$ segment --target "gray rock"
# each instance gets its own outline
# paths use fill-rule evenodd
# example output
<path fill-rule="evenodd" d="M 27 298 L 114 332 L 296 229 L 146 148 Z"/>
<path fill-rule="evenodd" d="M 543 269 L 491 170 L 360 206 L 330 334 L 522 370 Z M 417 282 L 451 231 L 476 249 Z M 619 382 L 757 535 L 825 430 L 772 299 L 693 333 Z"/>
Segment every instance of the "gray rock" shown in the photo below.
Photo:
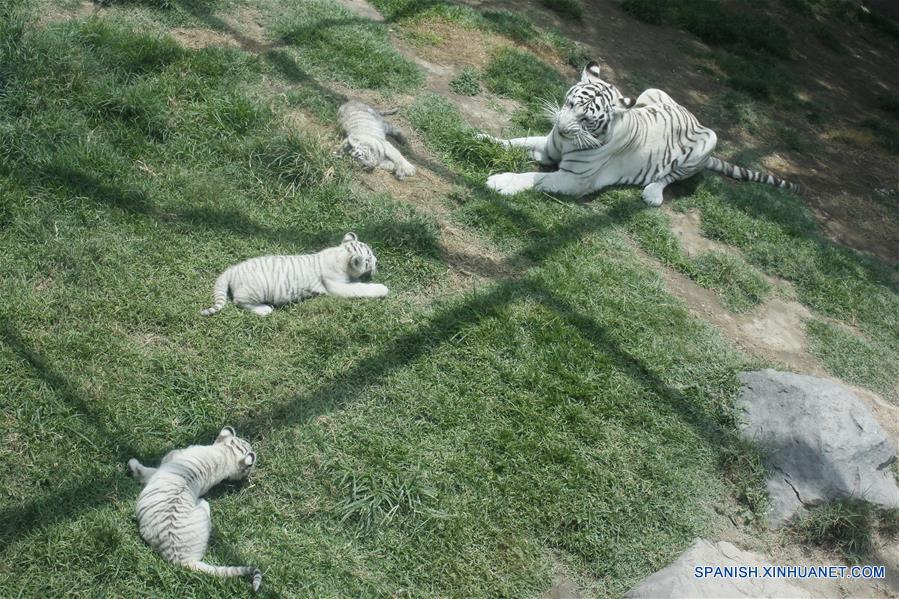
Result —
<path fill-rule="evenodd" d="M 772 565 L 760 555 L 739 549 L 727 542 L 722 541 L 714 544 L 704 539 L 696 539 L 693 545 L 670 565 L 644 579 L 623 596 L 630 599 L 647 598 L 657 599 L 690 597 L 695 598 L 770 597 L 811 597 L 808 592 L 792 584 L 783 578 L 763 578 L 764 567 Z M 756 568 L 755 576 L 750 570 L 743 570 L 747 577 L 717 577 L 713 575 L 697 577 L 694 569 L 698 567 Z"/>
<path fill-rule="evenodd" d="M 865 405 L 848 389 L 831 380 L 770 370 L 740 373 L 743 389 L 737 404 L 740 414 L 741 436 L 758 445 L 765 454 L 770 510 L 767 515 L 770 526 L 780 527 L 805 508 L 842 498 L 855 497 L 885 507 L 899 507 L 899 488 L 890 467 L 896 456 L 896 450 L 885 432 Z"/>

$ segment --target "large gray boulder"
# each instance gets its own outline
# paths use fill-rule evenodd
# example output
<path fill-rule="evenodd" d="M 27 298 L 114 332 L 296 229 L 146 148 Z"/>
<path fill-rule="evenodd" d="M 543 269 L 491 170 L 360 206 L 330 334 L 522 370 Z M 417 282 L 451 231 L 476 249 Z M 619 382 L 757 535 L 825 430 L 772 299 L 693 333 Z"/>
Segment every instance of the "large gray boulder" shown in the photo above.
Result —
<path fill-rule="evenodd" d="M 859 498 L 884 507 L 899 507 L 899 488 L 890 466 L 896 457 L 896 450 L 886 433 L 865 405 L 846 387 L 830 380 L 769 370 L 741 373 L 742 393 L 737 403 L 742 436 L 760 447 L 765 456 L 770 507 L 767 517 L 771 526 L 780 527 L 805 508 L 847 497 Z"/>
<path fill-rule="evenodd" d="M 644 579 L 624 595 L 630 599 L 649 598 L 656 599 L 689 597 L 694 598 L 773 597 L 805 598 L 811 596 L 808 592 L 792 584 L 783 578 L 764 577 L 766 567 L 772 566 L 760 555 L 739 549 L 727 542 L 721 541 L 714 544 L 704 539 L 696 539 L 693 545 L 668 566 Z M 697 575 L 696 567 L 700 568 L 701 576 Z"/>

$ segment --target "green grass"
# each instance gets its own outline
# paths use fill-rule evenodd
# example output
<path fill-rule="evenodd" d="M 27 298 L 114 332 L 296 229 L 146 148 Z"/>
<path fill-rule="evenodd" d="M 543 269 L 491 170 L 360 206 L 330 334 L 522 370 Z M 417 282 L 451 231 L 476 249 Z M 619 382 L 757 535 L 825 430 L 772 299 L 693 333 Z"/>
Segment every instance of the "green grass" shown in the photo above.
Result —
<path fill-rule="evenodd" d="M 484 71 L 483 79 L 488 90 L 500 96 L 515 99 L 523 104 L 523 109 L 513 115 L 513 121 L 520 129 L 548 132 L 552 125 L 543 108 L 542 102 L 546 100 L 557 102 L 564 101 L 565 93 L 573 82 L 568 82 L 554 69 L 531 53 L 506 47 L 498 50 Z"/>
<path fill-rule="evenodd" d="M 701 213 L 703 235 L 741 249 L 747 261 L 769 275 L 781 277 L 793 283 L 799 300 L 813 310 L 857 327 L 868 339 L 868 343 L 839 343 L 836 336 L 827 344 L 818 346 L 823 356 L 831 352 L 832 357 L 824 360 L 833 373 L 854 372 L 858 382 L 875 389 L 883 389 L 883 375 L 876 375 L 877 368 L 861 369 L 857 366 L 874 355 L 879 357 L 879 368 L 896 363 L 899 352 L 899 297 L 895 291 L 899 286 L 895 271 L 882 263 L 826 240 L 821 236 L 814 218 L 797 197 L 768 186 L 743 184 L 731 185 L 715 177 L 706 176 L 692 195 L 679 201 L 681 208 L 696 207 Z M 839 359 L 833 355 L 835 343 L 848 352 Z M 837 367 L 837 359 L 846 360 L 846 365 Z"/>
<path fill-rule="evenodd" d="M 750 48 L 781 58 L 788 58 L 790 53 L 789 37 L 783 27 L 761 12 L 742 5 L 738 8 L 715 0 L 623 0 L 621 4 L 623 9 L 642 21 L 657 25 L 670 25 L 684 28 L 706 42 L 713 45 Z"/>
<path fill-rule="evenodd" d="M 480 87 L 479 76 L 476 70 L 470 67 L 465 67 L 459 74 L 459 75 L 450 82 L 449 86 L 452 91 L 458 94 L 468 96 L 477 96 L 481 91 Z"/>
<path fill-rule="evenodd" d="M 562 35 L 557 29 L 546 29 L 539 26 L 523 12 L 506 10 L 488 10 L 478 11 L 470 7 L 443 0 L 375 0 L 371 3 L 384 15 L 387 21 L 401 24 L 429 22 L 450 22 L 471 29 L 499 34 L 511 40 L 534 50 L 550 49 L 558 53 L 571 66 L 581 70 L 591 59 L 583 45 Z M 427 41 L 419 31 L 412 35 L 422 41 Z M 569 4 L 573 6 L 580 2 L 568 0 L 557 4 Z"/>
<path fill-rule="evenodd" d="M 224 423 L 252 442 L 260 460 L 249 482 L 211 493 L 214 532 L 207 562 L 258 565 L 264 571 L 263 594 L 292 596 L 540 597 L 551 585 L 555 563 L 593 583 L 596 596 L 618 595 L 716 526 L 715 505 L 757 513 L 764 502 L 757 452 L 736 442 L 731 400 L 738 391 L 737 371 L 753 365 L 666 291 L 658 275 L 635 259 L 625 233 L 640 201 L 636 190 L 612 190 L 594 205 L 560 204 L 536 192 L 502 199 L 482 186 L 487 173 L 527 168 L 524 154 L 478 140 L 446 98 L 418 92 L 421 74 L 390 49 L 386 25 L 364 24 L 331 4 L 262 3 L 280 46 L 259 51 L 228 48 L 185 49 L 164 34 L 179 9 L 126 3 L 96 18 L 38 26 L 20 21 L 7 4 L 0 11 L 0 391 L 3 396 L 0 498 L 0 585 L 28 596 L 215 596 L 249 594 L 248 581 L 210 578 L 165 563 L 139 539 L 132 511 L 139 489 L 123 472 L 130 456 L 153 465 L 171 448 L 211 441 Z M 342 97 L 332 86 L 417 95 L 406 115 L 457 184 L 452 194 L 435 199 L 477 245 L 459 250 L 445 247 L 435 218 L 387 195 L 368 192 L 345 161 L 282 115 L 300 107 L 329 127 Z M 391 295 L 383 301 L 348 301 L 326 296 L 280 309 L 264 320 L 230 306 L 216 317 L 200 318 L 221 269 L 251 255 L 310 252 L 337 242 L 350 229 L 373 246 Z M 468 264 L 477 269 L 480 244 L 496 252 L 512 273 L 492 276 L 468 291 L 457 287 L 448 251 L 468 251 Z M 516 63 L 523 86 L 506 88 L 514 98 L 531 92 L 541 69 L 526 60 Z M 848 287 L 835 306 L 861 311 L 869 286 Z M 801 213 L 786 202 L 779 209 L 795 220 Z"/>
<path fill-rule="evenodd" d="M 882 148 L 890 153 L 895 155 L 899 154 L 899 128 L 880 119 L 872 118 L 867 118 L 861 122 L 861 126 L 870 131 L 874 134 Z"/>
<path fill-rule="evenodd" d="M 765 13 L 764 8 L 751 7 L 744 3 L 736 5 L 713 0 L 622 0 L 621 6 L 625 12 L 642 21 L 653 25 L 681 27 L 713 47 L 702 55 L 725 73 L 727 83 L 734 89 L 770 102 L 788 100 L 787 105 L 794 100 L 792 81 L 779 62 L 791 56 L 790 37 L 785 29 Z"/>
<path fill-rule="evenodd" d="M 877 99 L 878 107 L 882 110 L 891 114 L 895 117 L 899 117 L 899 94 L 893 93 L 885 93 L 878 95 Z"/>
<path fill-rule="evenodd" d="M 895 351 L 890 349 L 885 343 L 862 338 L 840 327 L 818 320 L 812 320 L 805 325 L 810 342 L 810 351 L 819 358 L 828 370 L 846 381 L 871 387 L 886 397 L 899 397 L 899 360 Z"/>
<path fill-rule="evenodd" d="M 490 141 L 476 139 L 477 131 L 463 122 L 453 104 L 443 97 L 435 94 L 427 94 L 421 96 L 408 110 L 407 116 L 412 125 L 424 135 L 429 146 L 441 154 L 448 164 L 473 180 L 486 176 L 488 172 L 511 171 L 518 171 L 526 167 L 526 154 L 520 149 L 507 149 Z"/>
<path fill-rule="evenodd" d="M 419 68 L 401 55 L 389 42 L 388 30 L 385 24 L 362 18 L 335 3 L 324 0 L 309 0 L 303 3 L 301 11 L 295 10 L 292 4 L 286 3 L 275 20 L 274 29 L 279 38 L 291 46 L 289 54 L 299 67 L 321 79 L 341 81 L 355 88 L 367 88 L 390 92 L 408 91 L 422 84 L 424 79 Z"/>
<path fill-rule="evenodd" d="M 834 550 L 852 564 L 869 563 L 874 553 L 874 532 L 880 530 L 890 536 L 895 536 L 895 524 L 899 519 L 899 511 L 880 509 L 867 502 L 850 499 L 846 499 L 814 508 L 811 513 L 799 520 L 793 527 L 794 534 L 805 542 Z"/>

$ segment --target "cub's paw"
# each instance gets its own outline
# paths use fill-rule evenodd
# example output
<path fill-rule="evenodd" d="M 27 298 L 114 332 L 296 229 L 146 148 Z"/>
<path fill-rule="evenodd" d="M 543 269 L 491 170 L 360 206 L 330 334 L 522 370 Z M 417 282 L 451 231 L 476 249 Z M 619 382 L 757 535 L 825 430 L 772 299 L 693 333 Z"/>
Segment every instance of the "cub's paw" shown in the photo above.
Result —
<path fill-rule="evenodd" d="M 381 284 L 371 284 L 371 289 L 372 297 L 385 297 L 389 294 L 389 289 L 385 285 Z"/>
<path fill-rule="evenodd" d="M 650 206 L 657 207 L 663 203 L 663 192 L 664 186 L 655 183 L 647 186 L 642 193 L 642 197 L 645 203 Z"/>
<path fill-rule="evenodd" d="M 487 187 L 496 191 L 502 195 L 513 195 L 530 188 L 532 184 L 529 179 L 519 174 L 513 173 L 502 173 L 489 176 L 486 182 Z"/>
<path fill-rule="evenodd" d="M 476 140 L 480 140 L 489 141 L 495 143 L 501 143 L 501 140 L 491 135 L 484 133 L 478 133 L 474 136 Z"/>
<path fill-rule="evenodd" d="M 396 178 L 401 180 L 411 176 L 415 175 L 416 171 L 415 167 L 409 163 L 397 165 L 394 174 Z"/>
<path fill-rule="evenodd" d="M 134 458 L 128 459 L 127 465 L 130 476 L 137 478 L 139 477 L 139 469 L 141 465 L 139 461 Z"/>

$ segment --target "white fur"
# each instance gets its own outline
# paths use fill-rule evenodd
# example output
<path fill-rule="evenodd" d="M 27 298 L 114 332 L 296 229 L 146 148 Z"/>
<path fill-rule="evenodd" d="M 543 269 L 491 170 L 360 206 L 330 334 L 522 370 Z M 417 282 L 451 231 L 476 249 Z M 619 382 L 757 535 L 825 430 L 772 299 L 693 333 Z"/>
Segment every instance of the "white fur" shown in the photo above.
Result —
<path fill-rule="evenodd" d="M 762 182 L 798 191 L 798 187 L 775 177 L 733 165 L 712 156 L 718 140 L 714 131 L 702 126 L 692 114 L 663 91 L 656 89 L 645 90 L 634 102 L 622 96 L 617 89 L 600 79 L 598 65 L 591 63 L 584 71 L 580 82 L 570 90 L 564 106 L 552 109 L 554 125 L 549 135 L 501 140 L 484 136 L 504 145 L 525 148 L 537 163 L 559 169 L 551 172 L 503 173 L 490 176 L 485 184 L 502 195 L 511 195 L 531 189 L 580 197 L 612 185 L 627 184 L 643 186 L 643 201 L 657 207 L 663 200 L 663 190 L 670 182 L 687 178 L 706 168 L 737 179 Z"/>
<path fill-rule="evenodd" d="M 246 477 L 255 462 L 256 457 L 248 442 L 235 436 L 233 429 L 227 427 L 221 430 L 213 445 L 193 446 L 169 452 L 157 468 L 146 467 L 133 457 L 128 463 L 131 473 L 138 482 L 145 485 L 137 501 L 136 514 L 142 538 L 167 561 L 216 576 L 253 576 L 253 590 L 258 590 L 263 575 L 257 568 L 250 566 L 225 567 L 206 564 L 202 560 L 207 548 L 212 526 L 209 503 L 200 498 L 223 479 L 238 480 Z"/>
<path fill-rule="evenodd" d="M 398 128 L 384 120 L 381 113 L 361 102 L 353 100 L 342 105 L 338 112 L 339 121 L 347 136 L 343 149 L 367 169 L 381 168 L 393 173 L 399 180 L 414 175 L 416 170 L 387 139 L 388 134 L 401 143 L 405 143 L 405 137 Z"/>
<path fill-rule="evenodd" d="M 201 311 L 201 315 L 211 315 L 224 308 L 229 289 L 235 304 L 260 316 L 267 316 L 273 311 L 273 307 L 321 294 L 333 294 L 341 297 L 356 298 L 370 298 L 383 297 L 388 294 L 388 288 L 382 284 L 358 282 L 359 278 L 376 272 L 376 258 L 368 245 L 358 241 L 355 233 L 347 233 L 340 245 L 325 249 L 315 254 L 286 256 L 264 256 L 250 259 L 226 269 L 217 279 L 214 289 L 214 305 Z"/>

